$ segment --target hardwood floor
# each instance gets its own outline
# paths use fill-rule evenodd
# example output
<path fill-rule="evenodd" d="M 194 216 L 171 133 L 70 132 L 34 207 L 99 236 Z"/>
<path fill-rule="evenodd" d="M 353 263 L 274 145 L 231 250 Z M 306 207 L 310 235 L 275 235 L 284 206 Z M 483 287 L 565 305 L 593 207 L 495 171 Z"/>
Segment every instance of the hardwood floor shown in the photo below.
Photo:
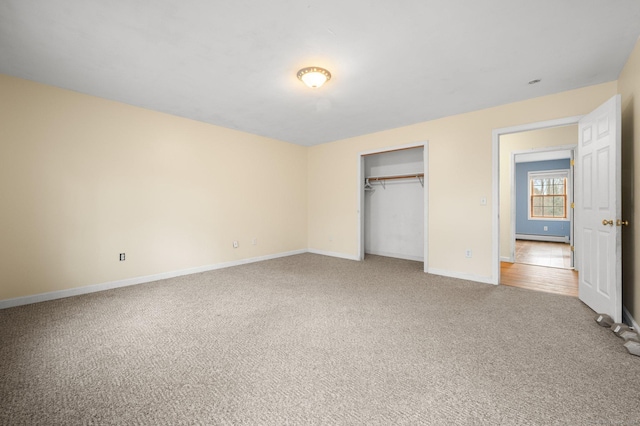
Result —
<path fill-rule="evenodd" d="M 501 262 L 501 284 L 533 290 L 578 297 L 578 273 L 570 268 L 571 256 L 569 244 L 516 240 L 516 263 Z"/>
<path fill-rule="evenodd" d="M 574 270 L 516 263 L 501 262 L 501 273 L 500 284 L 505 285 L 552 293 L 578 297 L 578 273 Z"/>
<path fill-rule="evenodd" d="M 566 243 L 552 242 L 547 242 L 520 240 L 516 240 L 516 251 L 515 256 L 516 263 L 521 263 L 544 266 L 563 268 L 571 268 L 571 254 L 570 245 Z"/>

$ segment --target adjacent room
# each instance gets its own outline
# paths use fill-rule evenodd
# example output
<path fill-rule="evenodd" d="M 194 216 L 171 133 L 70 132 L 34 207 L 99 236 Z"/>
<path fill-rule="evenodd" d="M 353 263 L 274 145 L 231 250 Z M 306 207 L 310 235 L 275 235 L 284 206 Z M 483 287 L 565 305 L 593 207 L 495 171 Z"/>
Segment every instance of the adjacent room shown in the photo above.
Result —
<path fill-rule="evenodd" d="M 98 424 L 634 424 L 640 420 L 640 276 L 636 274 L 640 187 L 635 158 L 640 158 L 640 3 L 635 0 L 542 1 L 430 2 L 233 2 L 190 0 L 179 2 L 54 0 L 47 2 L 4 0 L 0 10 L 0 425 Z"/>
<path fill-rule="evenodd" d="M 574 190 L 575 172 L 572 163 L 578 142 L 578 125 L 567 125 L 533 130 L 503 135 L 500 139 L 500 198 L 501 284 L 578 297 L 578 273 L 574 266 L 575 241 L 574 232 Z"/>

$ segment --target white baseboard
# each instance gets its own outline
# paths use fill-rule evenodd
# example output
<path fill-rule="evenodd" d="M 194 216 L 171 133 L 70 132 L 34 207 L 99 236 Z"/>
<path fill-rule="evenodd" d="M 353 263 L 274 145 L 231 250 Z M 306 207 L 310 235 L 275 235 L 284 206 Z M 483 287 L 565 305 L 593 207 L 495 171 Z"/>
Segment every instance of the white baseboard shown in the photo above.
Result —
<path fill-rule="evenodd" d="M 623 305 L 623 321 L 634 328 L 636 331 L 640 331 L 640 327 L 633 317 L 631 315 L 627 308 Z"/>
<path fill-rule="evenodd" d="M 380 256 L 396 258 L 407 260 L 423 262 L 424 261 L 424 257 L 408 255 L 403 254 L 393 253 L 371 250 L 365 250 L 366 255 L 367 254 L 376 255 Z"/>
<path fill-rule="evenodd" d="M 306 253 L 307 249 L 292 251 L 221 263 L 150 275 L 97 284 L 74 288 L 9 299 L 4 300 L 0 300 L 0 309 L 2 309 L 46 301 L 80 295 L 150 282 L 187 275 L 231 267 L 251 263 Z"/>
<path fill-rule="evenodd" d="M 515 263 L 515 260 L 511 257 L 500 257 L 500 261 L 503 262 L 511 263 Z"/>
<path fill-rule="evenodd" d="M 345 259 L 358 261 L 360 260 L 358 256 L 347 255 L 347 254 L 335 252 L 331 252 L 322 250 L 312 249 L 308 249 L 307 252 L 309 253 L 327 256 Z"/>
<path fill-rule="evenodd" d="M 486 284 L 496 284 L 491 277 L 478 276 L 470 274 L 444 270 L 438 269 L 430 268 L 427 272 L 431 274 L 461 279 L 466 280 L 473 281 Z"/>
<path fill-rule="evenodd" d="M 569 238 L 564 236 L 539 235 L 520 234 L 516 234 L 515 237 L 518 240 L 542 241 L 551 242 L 556 242 L 569 243 Z"/>

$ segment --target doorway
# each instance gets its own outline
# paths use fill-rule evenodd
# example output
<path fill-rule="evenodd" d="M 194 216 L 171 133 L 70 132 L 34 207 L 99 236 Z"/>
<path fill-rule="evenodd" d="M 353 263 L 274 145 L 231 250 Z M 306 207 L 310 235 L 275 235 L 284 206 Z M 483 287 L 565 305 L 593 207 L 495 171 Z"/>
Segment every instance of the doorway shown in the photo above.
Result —
<path fill-rule="evenodd" d="M 572 162 L 578 141 L 578 127 L 576 123 L 563 123 L 557 125 L 505 132 L 499 136 L 500 228 L 499 232 L 500 250 L 500 284 L 527 288 L 534 290 L 574 296 L 578 296 L 578 283 L 577 272 L 573 271 L 573 169 Z"/>
<path fill-rule="evenodd" d="M 514 252 L 509 255 L 511 263 L 503 261 L 501 265 L 501 284 L 520 287 L 532 290 L 578 297 L 578 273 L 573 270 L 573 212 L 571 208 L 573 201 L 573 168 L 570 163 L 574 156 L 574 146 L 563 146 L 558 148 L 552 147 L 535 149 L 522 153 L 511 152 L 511 169 L 514 173 L 510 190 L 513 195 L 510 200 L 511 222 L 509 237 Z M 559 143 L 570 142 L 575 137 L 577 143 L 577 126 L 567 126 L 552 129 L 527 132 L 515 135 L 520 139 L 530 137 L 546 143 L 553 142 L 555 138 Z M 511 150 L 509 140 L 519 140 L 505 135 L 501 149 Z"/>
<path fill-rule="evenodd" d="M 573 268 L 573 237 L 574 233 L 573 196 L 574 169 L 572 165 L 577 141 L 577 126 L 573 125 L 505 135 L 501 137 L 501 150 L 510 151 L 510 169 L 502 168 L 502 173 L 510 173 L 510 197 L 501 197 L 501 203 L 510 202 L 510 218 L 504 221 L 510 223 L 509 236 L 510 252 L 505 256 L 506 247 L 502 248 L 504 260 L 517 263 L 569 269 Z M 544 147 L 534 147 L 542 144 L 549 145 Z M 524 151 L 519 150 L 525 146 L 529 148 Z M 505 232 L 506 225 L 500 232 Z"/>

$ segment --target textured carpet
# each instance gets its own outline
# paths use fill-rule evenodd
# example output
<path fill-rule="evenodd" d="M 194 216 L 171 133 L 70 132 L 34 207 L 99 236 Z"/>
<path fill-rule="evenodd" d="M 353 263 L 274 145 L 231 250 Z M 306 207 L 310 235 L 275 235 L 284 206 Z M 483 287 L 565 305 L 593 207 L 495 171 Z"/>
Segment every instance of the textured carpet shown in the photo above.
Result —
<path fill-rule="evenodd" d="M 0 424 L 208 424 L 526 424 L 597 425 L 640 424 L 640 358 L 628 355 L 619 338 L 594 322 L 594 314 L 576 298 L 482 284 L 423 274 L 422 263 L 372 256 L 361 262 L 306 254 L 0 311 Z"/>

